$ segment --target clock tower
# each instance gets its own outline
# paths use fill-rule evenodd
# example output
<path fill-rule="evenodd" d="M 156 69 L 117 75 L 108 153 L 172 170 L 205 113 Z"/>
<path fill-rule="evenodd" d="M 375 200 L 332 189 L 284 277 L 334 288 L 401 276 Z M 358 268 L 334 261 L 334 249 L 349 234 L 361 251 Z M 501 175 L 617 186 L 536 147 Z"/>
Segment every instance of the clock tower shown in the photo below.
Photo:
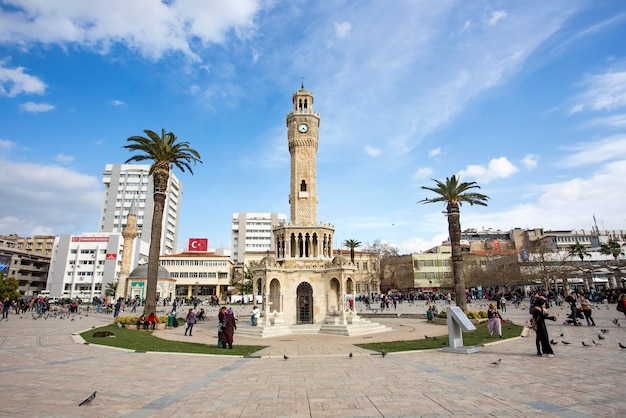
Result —
<path fill-rule="evenodd" d="M 290 220 L 291 224 L 304 226 L 317 224 L 317 206 L 318 202 L 316 176 L 316 155 L 318 147 L 318 140 L 320 120 L 319 114 L 313 111 L 314 95 L 305 89 L 303 83 L 300 89 L 292 95 L 293 109 L 287 116 L 286 121 L 288 132 L 288 145 L 291 158 L 290 189 L 289 199 L 290 209 Z"/>
<path fill-rule="evenodd" d="M 289 222 L 281 222 L 273 228 L 273 254 L 269 253 L 259 261 L 251 263 L 250 271 L 253 277 L 253 288 L 258 296 L 263 296 L 263 321 L 249 331 L 238 328 L 238 333 L 244 332 L 249 335 L 268 336 L 286 335 L 292 333 L 291 325 L 318 324 L 319 332 L 337 335 L 351 335 L 385 331 L 386 327 L 361 320 L 353 309 L 347 306 L 347 295 L 354 297 L 356 290 L 354 284 L 358 270 L 355 263 L 333 250 L 334 236 L 334 225 L 317 221 L 317 206 L 318 202 L 316 168 L 320 120 L 319 114 L 313 111 L 314 95 L 302 87 L 292 95 L 293 108 L 286 116 L 288 147 L 291 158 L 289 203 L 291 216 Z"/>

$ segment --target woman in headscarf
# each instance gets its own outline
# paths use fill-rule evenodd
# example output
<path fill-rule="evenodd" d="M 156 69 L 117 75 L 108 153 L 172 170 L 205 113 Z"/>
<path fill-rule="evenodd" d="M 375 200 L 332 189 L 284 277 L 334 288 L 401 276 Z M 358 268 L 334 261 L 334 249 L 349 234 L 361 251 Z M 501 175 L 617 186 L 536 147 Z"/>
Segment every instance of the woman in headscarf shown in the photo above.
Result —
<path fill-rule="evenodd" d="M 223 326 L 221 331 L 219 334 L 223 350 L 227 344 L 230 350 L 233 346 L 233 341 L 235 329 L 237 328 L 236 324 L 236 320 L 232 310 L 223 310 L 223 318 L 222 322 Z"/>
<path fill-rule="evenodd" d="M 536 338 L 537 356 L 547 355 L 547 357 L 555 357 L 550 343 L 545 320 L 549 319 L 556 322 L 556 316 L 549 316 L 546 306 L 546 300 L 544 296 L 537 296 L 534 303 L 534 309 L 532 317 L 536 325 Z"/>

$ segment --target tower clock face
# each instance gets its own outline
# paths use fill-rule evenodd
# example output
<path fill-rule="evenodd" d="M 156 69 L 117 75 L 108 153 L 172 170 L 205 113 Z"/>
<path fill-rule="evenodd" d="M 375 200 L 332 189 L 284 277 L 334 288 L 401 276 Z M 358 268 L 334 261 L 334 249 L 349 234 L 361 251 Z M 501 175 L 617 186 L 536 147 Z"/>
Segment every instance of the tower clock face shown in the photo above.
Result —
<path fill-rule="evenodd" d="M 297 128 L 300 133 L 306 133 L 308 130 L 309 129 L 307 124 L 303 123 L 302 123 L 298 125 L 298 128 Z"/>

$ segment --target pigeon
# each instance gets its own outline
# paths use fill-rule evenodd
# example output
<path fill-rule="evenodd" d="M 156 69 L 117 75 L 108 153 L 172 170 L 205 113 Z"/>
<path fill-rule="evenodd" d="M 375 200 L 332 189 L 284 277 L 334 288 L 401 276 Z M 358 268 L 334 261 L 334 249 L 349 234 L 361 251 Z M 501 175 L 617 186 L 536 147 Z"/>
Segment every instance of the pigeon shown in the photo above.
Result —
<path fill-rule="evenodd" d="M 561 340 L 562 344 L 567 345 L 572 344 L 570 342 L 562 341 Z"/>
<path fill-rule="evenodd" d="M 582 340 L 582 345 L 585 347 L 591 347 L 591 346 L 587 344 L 583 341 Z"/>
<path fill-rule="evenodd" d="M 383 358 L 388 354 L 383 350 L 382 352 L 381 350 L 381 354 Z"/>
<path fill-rule="evenodd" d="M 601 329 L 599 330 L 603 333 L 609 333 L 609 330 L 607 329 Z"/>
<path fill-rule="evenodd" d="M 612 322 L 617 325 L 618 323 L 618 319 L 614 319 Z"/>
<path fill-rule="evenodd" d="M 605 339 L 605 337 L 600 334 L 598 334 L 598 338 L 601 340 Z"/>
<path fill-rule="evenodd" d="M 91 395 L 80 403 L 79 406 L 82 406 L 90 403 L 95 399 L 97 391 L 94 391 Z"/>
<path fill-rule="evenodd" d="M 501 362 L 502 359 L 498 359 L 497 361 L 490 363 L 493 364 L 494 366 L 498 366 Z"/>
<path fill-rule="evenodd" d="M 349 358 L 353 358 L 353 354 L 351 351 L 349 354 Z"/>
<path fill-rule="evenodd" d="M 622 349 L 626 349 L 626 346 L 625 346 L 618 342 L 619 347 Z"/>
<path fill-rule="evenodd" d="M 555 345 L 559 343 L 557 342 L 552 339 L 551 338 L 550 343 L 553 345 Z"/>
<path fill-rule="evenodd" d="M 283 356 L 284 360 L 288 360 L 289 358 L 285 353 Z"/>
<path fill-rule="evenodd" d="M 560 336 L 563 337 L 564 335 L 563 331 L 561 330 Z"/>
<path fill-rule="evenodd" d="M 602 345 L 596 342 L 594 341 L 596 340 L 592 340 L 592 343 L 597 346 L 600 345 Z"/>

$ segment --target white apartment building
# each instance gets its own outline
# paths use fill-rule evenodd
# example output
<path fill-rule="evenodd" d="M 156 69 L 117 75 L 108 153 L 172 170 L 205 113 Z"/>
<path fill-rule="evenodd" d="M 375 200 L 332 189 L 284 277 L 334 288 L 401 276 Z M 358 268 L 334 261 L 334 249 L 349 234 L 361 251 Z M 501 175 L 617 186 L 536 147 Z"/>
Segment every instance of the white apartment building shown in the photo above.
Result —
<path fill-rule="evenodd" d="M 269 212 L 247 212 L 243 213 L 234 213 L 232 219 L 232 228 L 231 245 L 232 257 L 235 262 L 243 262 L 244 254 L 248 252 L 255 253 L 271 251 L 273 247 L 273 236 L 272 229 L 280 224 L 286 222 L 286 215 L 284 214 Z"/>
<path fill-rule="evenodd" d="M 90 300 L 95 296 L 104 297 L 107 284 L 112 283 L 119 278 L 124 240 L 121 233 L 85 233 L 81 235 L 61 235 L 56 238 L 53 250 L 46 289 L 51 297 L 74 298 L 78 297 L 84 300 Z M 147 261 L 148 257 L 149 244 L 140 240 L 135 239 L 131 262 L 131 269 L 138 265 L 140 261 Z"/>
<path fill-rule="evenodd" d="M 137 219 L 138 239 L 146 242 L 150 241 L 151 228 L 154 203 L 153 198 L 153 179 L 149 174 L 150 164 L 106 164 L 103 176 L 103 182 L 105 186 L 104 196 L 99 224 L 99 232 L 121 232 L 127 222 L 127 217 L 133 201 L 135 201 Z M 182 182 L 171 172 L 168 186 L 163 218 L 163 231 L 160 254 L 170 254 L 176 251 L 182 192 Z"/>

